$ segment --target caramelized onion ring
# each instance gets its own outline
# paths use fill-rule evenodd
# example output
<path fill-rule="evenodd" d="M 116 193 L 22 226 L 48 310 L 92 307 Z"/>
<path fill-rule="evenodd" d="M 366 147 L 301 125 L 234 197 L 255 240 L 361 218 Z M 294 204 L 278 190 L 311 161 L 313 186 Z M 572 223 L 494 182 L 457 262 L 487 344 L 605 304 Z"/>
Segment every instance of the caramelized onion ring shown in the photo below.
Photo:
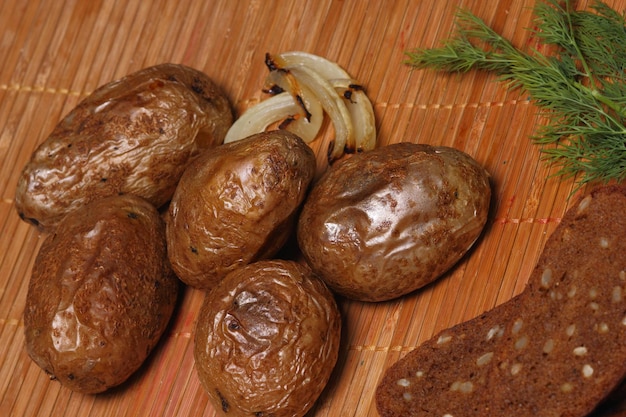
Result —
<path fill-rule="evenodd" d="M 362 86 L 337 64 L 319 56 L 301 51 L 291 51 L 276 55 L 266 54 L 266 64 L 270 72 L 265 81 L 264 91 L 273 94 L 270 98 L 249 109 L 235 122 L 226 136 L 225 143 L 240 139 L 267 129 L 270 125 L 278 123 L 278 127 L 288 130 L 300 136 L 308 144 L 317 137 L 321 128 L 324 112 L 328 115 L 334 127 L 335 137 L 328 150 L 329 164 L 338 159 L 345 153 L 361 152 L 373 149 L 376 145 L 376 131 L 373 107 Z"/>
<path fill-rule="evenodd" d="M 289 117 L 294 117 L 295 114 L 299 114 L 302 110 L 288 93 L 283 93 L 273 96 L 252 107 L 242 114 L 231 127 L 228 131 L 224 140 L 224 143 L 232 142 L 243 139 L 253 134 L 265 131 L 271 124 L 279 122 Z"/>
<path fill-rule="evenodd" d="M 296 117 L 289 118 L 279 126 L 301 137 L 307 144 L 315 139 L 321 128 L 324 115 L 324 111 L 320 102 L 312 91 L 307 87 L 297 82 L 291 73 L 284 71 L 270 71 L 267 77 L 264 90 L 272 93 L 278 86 L 278 89 L 289 93 L 298 105 L 302 108 L 302 112 Z"/>

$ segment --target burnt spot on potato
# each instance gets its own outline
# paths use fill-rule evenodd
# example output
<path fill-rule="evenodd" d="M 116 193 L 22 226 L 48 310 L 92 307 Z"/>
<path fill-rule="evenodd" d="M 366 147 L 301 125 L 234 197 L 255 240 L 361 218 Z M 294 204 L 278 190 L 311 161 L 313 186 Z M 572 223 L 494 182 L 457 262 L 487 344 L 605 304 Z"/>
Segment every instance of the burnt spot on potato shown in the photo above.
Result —
<path fill-rule="evenodd" d="M 32 218 L 26 217 L 24 213 L 23 212 L 19 212 L 18 214 L 20 218 L 24 221 L 33 225 L 36 227 L 39 227 L 39 222 L 36 218 Z"/>
<path fill-rule="evenodd" d="M 191 89 L 196 93 L 204 98 L 204 99 L 208 100 L 210 99 L 207 95 L 206 97 L 206 92 L 205 92 L 202 80 L 198 79 L 199 78 L 194 78 L 192 83 L 191 85 Z"/>
<path fill-rule="evenodd" d="M 227 325 L 228 329 L 232 331 L 235 331 L 240 329 L 240 327 L 239 323 L 235 320 L 234 319 L 230 321 L 229 321 Z"/>
<path fill-rule="evenodd" d="M 219 399 L 220 406 L 222 411 L 226 412 L 225 413 L 229 412 L 230 408 L 230 406 L 227 400 L 221 393 L 217 388 L 215 391 L 217 396 Z"/>

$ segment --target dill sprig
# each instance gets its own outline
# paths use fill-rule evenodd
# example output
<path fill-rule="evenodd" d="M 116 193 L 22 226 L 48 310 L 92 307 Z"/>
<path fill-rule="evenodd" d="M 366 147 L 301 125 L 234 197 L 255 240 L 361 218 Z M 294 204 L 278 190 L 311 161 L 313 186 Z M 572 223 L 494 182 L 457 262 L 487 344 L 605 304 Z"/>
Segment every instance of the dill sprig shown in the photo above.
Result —
<path fill-rule="evenodd" d="M 537 4 L 534 10 L 536 27 L 532 30 L 535 37 L 549 47 L 550 53 L 544 54 L 535 49 L 525 51 L 518 48 L 469 11 L 460 9 L 456 16 L 456 34 L 439 48 L 409 50 L 407 64 L 417 68 L 430 68 L 448 72 L 465 72 L 475 69 L 496 73 L 508 88 L 526 91 L 545 116 L 549 118 L 549 123 L 538 128 L 532 138 L 541 148 L 545 159 L 557 165 L 559 176 L 577 176 L 578 185 L 593 182 L 623 181 L 626 177 L 626 22 L 623 16 L 600 1 L 596 1 L 589 11 L 574 10 L 569 1 L 562 5 L 556 0 L 547 0 Z"/>

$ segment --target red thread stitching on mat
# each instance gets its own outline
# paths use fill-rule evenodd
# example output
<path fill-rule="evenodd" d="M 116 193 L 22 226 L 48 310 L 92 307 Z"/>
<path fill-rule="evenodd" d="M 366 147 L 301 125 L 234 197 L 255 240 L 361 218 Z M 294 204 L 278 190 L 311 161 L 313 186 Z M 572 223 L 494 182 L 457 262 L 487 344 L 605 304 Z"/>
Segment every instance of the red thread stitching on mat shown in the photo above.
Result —
<path fill-rule="evenodd" d="M 88 93 L 84 93 L 79 91 L 73 91 L 66 88 L 53 88 L 41 86 L 25 86 L 17 84 L 13 84 L 9 85 L 5 84 L 0 84 L 0 90 L 8 91 L 25 92 L 45 93 L 52 94 L 57 94 L 75 96 L 88 95 Z"/>
<path fill-rule="evenodd" d="M 437 103 L 428 104 L 410 103 L 388 103 L 384 102 L 378 103 L 373 103 L 374 107 L 395 109 L 404 108 L 423 110 L 447 110 L 469 108 L 478 108 L 501 107 L 510 105 L 529 104 L 531 100 L 525 99 L 515 99 L 503 101 L 464 103 L 447 104 Z M 6 91 L 27 92 L 68 95 L 73 96 L 86 96 L 90 94 L 89 92 L 76 91 L 65 88 L 58 88 L 39 86 L 32 86 L 16 84 L 0 84 L 0 90 Z M 256 97 L 255 99 L 246 99 L 240 100 L 234 105 L 237 107 L 247 107 L 262 101 Z"/>
<path fill-rule="evenodd" d="M 493 224 L 505 225 L 506 224 L 531 224 L 535 223 L 539 224 L 558 223 L 562 220 L 560 217 L 533 218 L 516 218 L 501 217 L 493 219 Z M 13 204 L 15 200 L 8 198 L 3 198 L 2 201 L 3 204 Z"/>
<path fill-rule="evenodd" d="M 494 219 L 494 224 L 507 224 L 536 223 L 542 224 L 553 223 L 559 223 L 562 219 L 559 217 L 549 217 L 547 218 L 498 218 Z"/>
<path fill-rule="evenodd" d="M 527 99 L 521 99 L 517 100 L 513 99 L 513 100 L 485 102 L 459 103 L 450 104 L 436 103 L 429 104 L 411 103 L 396 103 L 378 102 L 372 103 L 375 108 L 379 108 L 398 109 L 403 108 L 407 109 L 428 110 L 444 110 L 463 109 L 468 108 L 472 109 L 483 108 L 502 107 L 512 105 L 530 104 L 532 102 Z M 235 105 L 235 107 L 247 108 L 261 101 L 260 99 L 244 99 L 238 101 Z"/>
<path fill-rule="evenodd" d="M 352 351 L 363 352 L 391 352 L 389 351 L 398 352 L 412 350 L 418 346 L 403 346 L 399 345 L 389 346 L 365 345 L 353 345 L 348 347 L 348 350 Z"/>
<path fill-rule="evenodd" d="M 395 104 L 385 103 L 374 103 L 375 107 L 391 108 L 394 109 L 402 107 L 403 108 L 412 108 L 422 110 L 441 110 L 439 109 L 447 110 L 469 108 L 477 108 L 500 107 L 509 105 L 526 104 L 531 104 L 530 100 L 526 99 L 521 100 L 512 100 L 492 102 L 482 102 L 446 104 L 436 103 L 430 104 L 408 103 Z"/>

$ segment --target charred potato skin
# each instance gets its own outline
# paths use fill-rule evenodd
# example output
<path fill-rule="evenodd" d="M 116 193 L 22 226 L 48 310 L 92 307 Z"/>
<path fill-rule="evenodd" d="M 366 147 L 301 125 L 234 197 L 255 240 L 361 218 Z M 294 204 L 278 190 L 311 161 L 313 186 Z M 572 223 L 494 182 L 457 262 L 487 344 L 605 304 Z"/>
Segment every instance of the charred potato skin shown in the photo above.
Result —
<path fill-rule="evenodd" d="M 246 416 L 296 417 L 305 415 L 319 397 L 327 384 L 337 360 L 340 342 L 341 324 L 340 314 L 332 294 L 320 279 L 315 276 L 305 264 L 282 260 L 264 260 L 243 267 L 232 272 L 212 291 L 208 293 L 199 312 L 195 333 L 194 355 L 197 373 L 201 382 L 217 412 L 231 417 Z"/>
<path fill-rule="evenodd" d="M 36 258 L 27 294 L 24 316 L 26 350 L 35 363 L 54 379 L 74 391 L 91 394 L 102 392 L 123 382 L 140 367 L 163 333 L 175 307 L 179 283 L 168 263 L 164 238 L 164 223 L 156 209 L 141 198 L 129 195 L 106 198 L 90 204 L 68 215 L 53 234 L 47 236 Z"/>
<path fill-rule="evenodd" d="M 44 142 L 37 148 L 24 168 L 18 181 L 15 200 L 17 211 L 21 218 L 47 232 L 51 231 L 66 214 L 91 201 L 120 193 L 137 194 L 159 208 L 173 196 L 177 182 L 191 159 L 202 149 L 221 144 L 233 120 L 233 114 L 229 101 L 212 80 L 201 72 L 183 65 L 166 63 L 146 68 L 104 85 L 87 97 L 62 119 Z"/>
<path fill-rule="evenodd" d="M 168 253 L 173 269 L 182 281 L 195 288 L 209 289 L 216 285 L 226 274 L 236 268 L 254 261 L 271 257 L 282 247 L 295 228 L 298 213 L 315 173 L 315 155 L 308 145 L 295 135 L 286 131 L 273 131 L 254 135 L 243 140 L 223 145 L 203 154 L 192 163 L 183 175 L 170 204 L 167 219 L 167 235 Z"/>
<path fill-rule="evenodd" d="M 487 219 L 491 195 L 489 176 L 485 169 L 468 155 L 452 148 L 409 143 L 397 143 L 352 157 L 330 168 L 313 188 L 304 204 L 298 225 L 297 236 L 299 245 L 305 258 L 312 268 L 333 290 L 346 297 L 363 301 L 384 301 L 399 297 L 422 287 L 436 279 L 449 269 L 464 255 L 481 233 Z"/>

